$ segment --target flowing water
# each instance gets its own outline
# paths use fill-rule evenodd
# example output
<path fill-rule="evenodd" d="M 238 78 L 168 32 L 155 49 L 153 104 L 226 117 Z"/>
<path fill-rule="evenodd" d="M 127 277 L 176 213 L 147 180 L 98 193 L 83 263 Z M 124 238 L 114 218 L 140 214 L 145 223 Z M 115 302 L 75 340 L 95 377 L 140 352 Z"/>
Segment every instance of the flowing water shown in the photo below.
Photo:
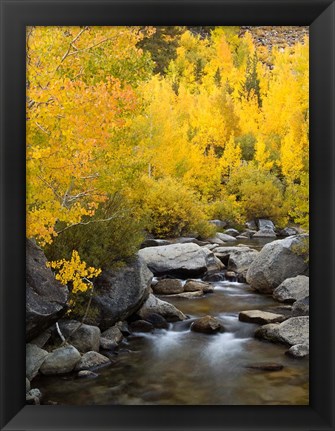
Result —
<path fill-rule="evenodd" d="M 250 309 L 270 310 L 278 304 L 269 296 L 256 293 L 245 284 L 224 281 L 216 283 L 214 293 L 202 297 L 187 299 L 166 297 L 162 298 L 172 303 L 190 317 L 187 321 L 171 324 L 168 330 L 156 330 L 152 333 L 134 334 L 126 339 L 110 366 L 98 370 L 98 377 L 93 379 L 78 379 L 75 375 L 38 377 L 35 382 L 42 392 L 45 400 L 70 405 L 155 404 L 178 405 L 272 405 L 308 404 L 309 384 L 308 360 L 304 359 L 300 360 L 289 358 L 284 353 L 287 347 L 257 340 L 252 336 L 258 325 L 240 322 L 238 318 L 239 311 Z M 227 331 L 214 335 L 208 335 L 189 331 L 192 320 L 207 314 L 217 316 Z M 281 364 L 285 367 L 280 371 L 263 371 L 246 368 L 252 363 L 268 362 Z"/>

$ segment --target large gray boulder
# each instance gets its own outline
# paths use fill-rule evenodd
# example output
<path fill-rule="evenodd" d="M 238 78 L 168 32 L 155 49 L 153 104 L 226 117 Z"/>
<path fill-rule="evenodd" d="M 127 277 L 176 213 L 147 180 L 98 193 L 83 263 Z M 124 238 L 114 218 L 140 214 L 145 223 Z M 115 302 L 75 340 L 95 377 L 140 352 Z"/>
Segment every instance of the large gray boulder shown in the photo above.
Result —
<path fill-rule="evenodd" d="M 292 303 L 296 301 L 304 298 L 309 295 L 309 277 L 302 275 L 297 275 L 299 276 L 289 278 L 283 281 L 273 292 L 273 297 L 280 302 Z"/>
<path fill-rule="evenodd" d="M 47 260 L 42 250 L 32 240 L 27 240 L 26 243 L 26 340 L 30 341 L 51 326 L 66 312 L 66 306 L 68 295 L 68 289 L 56 280 L 50 268 L 46 266 Z"/>
<path fill-rule="evenodd" d="M 88 351 L 90 352 L 87 352 L 82 356 L 80 361 L 76 364 L 75 369 L 75 370 L 79 371 L 83 370 L 87 370 L 105 365 L 109 364 L 111 363 L 110 359 L 103 355 L 97 352 L 93 351 Z"/>
<path fill-rule="evenodd" d="M 237 241 L 235 237 L 231 235 L 224 233 L 217 232 L 215 236 L 215 238 L 219 238 L 222 241 L 226 243 L 227 242 L 235 242 Z"/>
<path fill-rule="evenodd" d="M 292 309 L 292 316 L 305 316 L 309 315 L 309 296 L 306 297 L 298 300 L 293 304 Z"/>
<path fill-rule="evenodd" d="M 222 266 L 220 261 L 216 258 L 212 252 L 206 248 L 193 243 L 188 243 L 184 244 L 173 244 L 165 246 L 145 248 L 140 250 L 138 253 L 140 257 L 144 260 L 151 271 L 157 276 L 166 275 L 171 275 L 175 277 L 185 278 L 201 276 L 209 270 L 215 269 L 220 270 Z"/>
<path fill-rule="evenodd" d="M 37 375 L 40 368 L 49 353 L 45 350 L 44 350 L 33 344 L 27 344 L 26 347 L 26 376 L 29 381 L 30 381 Z"/>
<path fill-rule="evenodd" d="M 253 238 L 276 238 L 277 236 L 274 230 L 270 229 L 268 229 L 264 228 L 260 230 L 253 235 Z"/>
<path fill-rule="evenodd" d="M 103 330 L 107 329 L 120 320 L 124 320 L 137 311 L 148 297 L 152 278 L 152 274 L 144 261 L 141 257 L 137 256 L 129 265 L 123 267 L 119 270 L 114 272 L 110 271 L 104 271 L 97 279 L 95 283 L 96 288 L 92 303 L 97 313 L 95 320 L 95 324 Z M 143 250 L 152 250 L 158 247 L 151 247 Z"/>
<path fill-rule="evenodd" d="M 81 360 L 81 356 L 78 350 L 74 347 L 70 345 L 66 345 L 68 346 L 61 347 L 48 354 L 40 369 L 41 373 L 46 375 L 59 374 L 63 374 L 71 372 L 75 368 L 76 364 Z"/>
<path fill-rule="evenodd" d="M 274 241 L 265 245 L 256 258 L 251 264 L 247 272 L 246 277 L 247 283 L 257 290 L 264 293 L 270 293 L 286 279 L 295 276 L 308 273 L 308 263 L 306 257 L 306 248 L 308 244 L 308 235 L 297 235 Z"/>
<path fill-rule="evenodd" d="M 270 324 L 262 326 L 256 330 L 254 337 L 264 339 L 268 341 L 282 343 L 287 344 L 291 346 L 299 344 L 309 345 L 309 316 L 304 316 L 302 317 L 293 317 L 279 324 Z"/>
<path fill-rule="evenodd" d="M 64 320 L 59 322 L 59 326 L 62 333 L 69 343 L 73 345 L 76 349 L 83 353 L 90 351 L 99 351 L 100 341 L 100 336 L 101 334 L 100 329 L 96 326 L 84 324 L 80 322 L 73 320 Z"/>
<path fill-rule="evenodd" d="M 245 246 L 242 247 L 238 246 L 231 247 L 227 246 L 228 247 L 218 247 L 214 250 L 214 254 L 225 264 L 228 270 L 234 271 L 238 273 L 242 273 L 248 270 L 253 261 L 255 260 L 259 253 L 258 251 Z"/>
<path fill-rule="evenodd" d="M 268 229 L 273 231 L 275 230 L 275 226 L 273 222 L 271 220 L 267 219 L 259 219 L 258 218 L 257 223 L 259 230 L 261 230 Z"/>
<path fill-rule="evenodd" d="M 162 316 L 168 321 L 174 322 L 175 321 L 181 321 L 186 319 L 185 315 L 173 305 L 167 302 L 161 300 L 157 298 L 151 293 L 148 298 L 141 308 L 137 313 L 140 318 L 146 320 L 146 318 L 154 313 Z"/>

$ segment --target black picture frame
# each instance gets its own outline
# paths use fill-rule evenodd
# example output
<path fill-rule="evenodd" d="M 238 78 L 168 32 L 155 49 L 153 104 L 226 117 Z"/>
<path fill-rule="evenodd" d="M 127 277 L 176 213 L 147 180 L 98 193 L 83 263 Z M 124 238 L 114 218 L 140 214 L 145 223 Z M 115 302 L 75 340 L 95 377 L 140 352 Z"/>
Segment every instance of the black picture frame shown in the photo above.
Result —
<path fill-rule="evenodd" d="M 1 260 L 1 389 L 1 430 L 166 430 L 297 430 L 334 430 L 334 345 L 334 214 L 334 58 L 335 5 L 333 1 L 325 0 L 184 0 L 125 0 L 121 1 L 101 0 L 67 1 L 1 0 L 1 7 Z M 25 25 L 151 25 L 310 25 L 310 141 L 311 179 L 310 183 L 311 213 L 310 241 L 311 245 L 311 314 L 310 319 L 311 341 L 310 406 L 97 406 L 83 407 L 61 406 L 25 406 L 25 399 L 25 209 Z"/>

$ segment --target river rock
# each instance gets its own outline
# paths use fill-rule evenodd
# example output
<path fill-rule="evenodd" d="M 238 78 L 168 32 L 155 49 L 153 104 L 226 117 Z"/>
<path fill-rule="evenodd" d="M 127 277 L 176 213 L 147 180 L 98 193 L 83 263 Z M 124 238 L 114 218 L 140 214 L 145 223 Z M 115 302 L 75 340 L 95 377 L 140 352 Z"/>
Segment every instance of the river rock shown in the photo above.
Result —
<path fill-rule="evenodd" d="M 98 374 L 92 371 L 88 370 L 82 370 L 77 373 L 78 378 L 94 378 L 98 377 Z"/>
<path fill-rule="evenodd" d="M 273 297 L 280 302 L 292 303 L 300 299 L 302 299 L 309 295 L 309 277 L 302 275 L 295 276 L 297 277 L 288 278 L 281 283 L 273 292 Z"/>
<path fill-rule="evenodd" d="M 285 367 L 281 364 L 273 363 L 256 363 L 254 364 L 246 365 L 246 368 L 262 371 L 279 371 L 283 369 Z"/>
<path fill-rule="evenodd" d="M 309 296 L 308 296 L 304 298 L 296 301 L 293 305 L 292 308 L 292 315 L 295 316 L 308 316 L 309 314 Z"/>
<path fill-rule="evenodd" d="M 142 319 L 135 321 L 130 324 L 130 328 L 132 332 L 150 332 L 154 329 L 153 325 L 149 322 L 145 320 L 140 320 Z"/>
<path fill-rule="evenodd" d="M 201 297 L 204 296 L 204 292 L 202 291 L 196 291 L 192 292 L 183 292 L 178 294 L 170 295 L 170 297 L 174 297 L 190 299 L 197 297 Z"/>
<path fill-rule="evenodd" d="M 219 220 L 215 219 L 217 220 L 209 220 L 209 223 L 212 224 L 218 228 L 222 228 L 221 229 L 226 227 L 228 223 L 225 221 Z"/>
<path fill-rule="evenodd" d="M 167 329 L 169 328 L 169 324 L 168 323 L 164 317 L 160 315 L 155 313 L 152 313 L 148 315 L 147 314 L 146 321 L 151 323 L 153 326 L 154 327 L 160 329 Z"/>
<path fill-rule="evenodd" d="M 140 246 L 141 250 L 143 248 L 149 247 L 162 246 L 171 244 L 171 241 L 160 239 L 145 239 Z"/>
<path fill-rule="evenodd" d="M 286 279 L 292 277 L 308 272 L 308 264 L 304 255 L 300 250 L 304 247 L 304 242 L 308 239 L 308 235 L 298 235 L 289 237 L 266 244 L 251 264 L 247 272 L 246 277 L 247 282 L 255 289 L 264 293 L 270 293 Z"/>
<path fill-rule="evenodd" d="M 194 321 L 191 325 L 190 329 L 195 332 L 199 332 L 208 334 L 212 334 L 223 331 L 223 327 L 219 320 L 214 317 L 210 316 L 205 316 L 203 317 L 198 319 Z"/>
<path fill-rule="evenodd" d="M 293 345 L 289 350 L 284 353 L 287 355 L 296 358 L 301 358 L 308 357 L 309 355 L 309 345 L 307 344 L 296 344 L 298 345 Z"/>
<path fill-rule="evenodd" d="M 109 328 L 102 333 L 101 336 L 101 337 L 111 341 L 115 346 L 120 343 L 123 338 L 123 334 L 118 324 L 117 324 L 110 328 Z"/>
<path fill-rule="evenodd" d="M 190 292 L 201 291 L 205 293 L 212 293 L 214 290 L 213 286 L 209 283 L 198 280 L 193 280 L 189 279 L 191 280 L 187 280 L 184 286 L 184 292 Z"/>
<path fill-rule="evenodd" d="M 259 310 L 247 310 L 239 313 L 239 320 L 243 322 L 254 323 L 263 325 L 264 324 L 274 323 L 281 322 L 285 319 L 285 316 L 278 314 L 263 311 Z"/>
<path fill-rule="evenodd" d="M 215 237 L 219 238 L 219 239 L 225 243 L 228 242 L 236 242 L 236 238 L 233 236 L 229 235 L 225 233 L 217 232 Z"/>
<path fill-rule="evenodd" d="M 50 268 L 46 267 L 47 260 L 41 248 L 36 245 L 33 241 L 27 239 L 26 244 L 26 340 L 30 341 L 35 338 L 44 331 L 55 323 L 59 318 L 63 316 L 67 309 L 68 289 L 56 280 Z"/>
<path fill-rule="evenodd" d="M 51 336 L 52 332 L 51 328 L 49 328 L 49 329 L 43 332 L 37 336 L 37 337 L 30 341 L 30 344 L 33 344 L 41 348 L 43 348 L 49 340 Z"/>
<path fill-rule="evenodd" d="M 111 362 L 110 359 L 103 355 L 97 352 L 93 351 L 88 351 L 90 352 L 87 352 L 82 356 L 80 361 L 76 364 L 75 369 L 77 371 L 86 370 L 109 364 Z"/>
<path fill-rule="evenodd" d="M 283 236 L 285 237 L 289 236 L 296 235 L 298 234 L 298 230 L 295 228 L 287 227 L 279 231 L 279 236 Z"/>
<path fill-rule="evenodd" d="M 41 392 L 38 388 L 33 388 L 35 389 L 30 389 L 26 394 L 26 404 L 28 404 L 39 405 L 42 397 L 42 393 Z"/>
<path fill-rule="evenodd" d="M 255 220 L 251 220 L 247 222 L 246 221 L 245 225 L 248 229 L 256 231 L 257 230 L 257 226 Z"/>
<path fill-rule="evenodd" d="M 276 238 L 277 236 L 274 230 L 270 229 L 265 229 L 265 228 L 260 230 L 253 235 L 253 238 Z"/>
<path fill-rule="evenodd" d="M 211 251 L 204 247 L 201 247 L 193 243 L 187 243 L 185 244 L 175 244 L 158 247 L 152 247 L 143 249 L 138 252 L 152 272 L 157 276 L 164 275 L 170 275 L 175 277 L 186 278 L 194 276 L 202 276 L 206 271 L 215 269 L 219 270 L 221 268 L 221 264 Z"/>
<path fill-rule="evenodd" d="M 112 341 L 106 338 L 102 337 L 100 339 L 100 349 L 103 350 L 111 351 L 115 349 L 117 345 Z"/>
<path fill-rule="evenodd" d="M 31 387 L 31 385 L 29 380 L 26 376 L 26 393 L 30 391 Z"/>
<path fill-rule="evenodd" d="M 275 230 L 275 226 L 273 222 L 271 220 L 265 219 L 258 219 L 256 223 L 259 230 L 268 229 L 273 231 Z"/>
<path fill-rule="evenodd" d="M 254 261 L 259 254 L 257 250 L 244 246 L 236 246 L 232 247 L 219 247 L 215 249 L 214 253 L 216 256 L 220 256 L 220 260 L 224 263 L 228 270 L 235 271 L 238 273 L 242 273 L 248 270 L 250 266 Z"/>
<path fill-rule="evenodd" d="M 224 232 L 224 234 L 226 234 L 230 236 L 237 237 L 239 235 L 239 231 L 235 229 L 231 228 L 227 229 Z"/>
<path fill-rule="evenodd" d="M 70 345 L 66 345 L 68 346 L 61 347 L 49 353 L 42 365 L 40 369 L 41 373 L 46 375 L 59 374 L 63 374 L 71 372 L 75 367 L 77 363 L 81 360 L 81 356 L 78 350 L 74 347 Z"/>
<path fill-rule="evenodd" d="M 118 321 L 126 319 L 139 309 L 149 295 L 152 274 L 141 257 L 137 256 L 130 264 L 116 271 L 105 271 L 95 280 L 95 294 L 93 297 L 92 303 L 98 311 L 98 316 L 95 323 L 100 327 L 102 331 L 112 326 Z M 146 250 L 153 250 L 158 247 L 151 247 L 140 250 L 139 253 Z"/>
<path fill-rule="evenodd" d="M 269 324 L 262 326 L 256 330 L 255 337 L 267 340 L 267 341 L 276 342 L 287 344 L 292 346 L 298 344 L 302 344 L 309 345 L 309 317 L 304 316 L 302 317 L 294 317 L 290 318 L 279 324 Z"/>
<path fill-rule="evenodd" d="M 162 279 L 157 282 L 152 288 L 154 293 L 157 294 L 167 295 L 172 294 L 180 293 L 184 291 L 183 284 L 181 280 L 175 279 Z"/>
<path fill-rule="evenodd" d="M 44 361 L 48 355 L 47 351 L 42 349 L 35 345 L 31 344 L 27 344 L 26 347 L 26 376 L 30 381 L 37 375 L 40 368 Z"/>
<path fill-rule="evenodd" d="M 77 321 L 73 320 L 63 320 L 59 322 L 59 326 L 62 333 L 66 340 L 82 353 L 93 350 L 99 352 L 100 338 L 101 333 L 99 328 L 97 326 L 87 325 Z"/>
<path fill-rule="evenodd" d="M 138 316 L 146 321 L 147 316 L 151 315 L 153 313 L 158 314 L 164 317 L 168 321 L 178 321 L 185 320 L 186 316 L 179 310 L 173 305 L 167 302 L 161 300 L 157 298 L 151 293 L 146 301 L 137 313 Z"/>

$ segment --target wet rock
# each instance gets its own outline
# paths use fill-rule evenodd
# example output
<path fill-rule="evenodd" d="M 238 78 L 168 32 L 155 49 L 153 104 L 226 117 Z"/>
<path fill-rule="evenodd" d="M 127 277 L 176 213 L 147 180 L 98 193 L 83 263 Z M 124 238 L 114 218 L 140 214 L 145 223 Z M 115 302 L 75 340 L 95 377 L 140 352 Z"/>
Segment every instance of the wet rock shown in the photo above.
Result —
<path fill-rule="evenodd" d="M 187 281 L 184 286 L 184 292 L 190 292 L 201 291 L 205 293 L 213 292 L 214 290 L 213 286 L 210 284 L 202 281 L 196 280 L 187 280 Z"/>
<path fill-rule="evenodd" d="M 243 322 L 254 323 L 263 325 L 264 324 L 275 323 L 282 322 L 285 318 L 285 316 L 278 314 L 263 311 L 257 310 L 247 310 L 239 313 L 239 320 Z"/>
<path fill-rule="evenodd" d="M 32 240 L 27 240 L 26 243 L 26 340 L 29 342 L 55 323 L 59 318 L 63 316 L 67 309 L 68 289 L 56 280 L 50 268 L 46 266 L 47 260 L 42 250 Z"/>
<path fill-rule="evenodd" d="M 218 319 L 215 318 L 211 316 L 205 316 L 203 317 L 198 319 L 194 321 L 191 325 L 190 329 L 195 332 L 199 332 L 208 334 L 212 334 L 223 331 L 223 326 Z"/>
<path fill-rule="evenodd" d="M 82 356 L 80 361 L 76 364 L 75 369 L 77 371 L 86 370 L 98 367 L 105 365 L 110 364 L 110 359 L 103 355 L 97 352 L 93 351 L 88 351 L 90 352 L 87 352 Z"/>
<path fill-rule="evenodd" d="M 106 338 L 102 337 L 100 339 L 100 349 L 110 351 L 114 350 L 117 346 L 117 344 L 110 340 Z"/>
<path fill-rule="evenodd" d="M 26 347 L 26 376 L 30 381 L 37 375 L 40 368 L 43 363 L 48 355 L 47 351 L 40 348 L 33 344 L 27 344 Z"/>
<path fill-rule="evenodd" d="M 101 336 L 102 337 L 106 339 L 111 341 L 115 345 L 119 344 L 122 339 L 123 339 L 123 335 L 121 331 L 119 326 L 116 324 L 102 333 Z"/>
<path fill-rule="evenodd" d="M 183 285 L 181 281 L 182 280 L 174 279 L 162 279 L 157 282 L 152 288 L 154 293 L 157 294 L 167 295 L 172 294 L 180 293 L 184 291 Z"/>
<path fill-rule="evenodd" d="M 309 314 L 309 296 L 308 296 L 304 298 L 296 301 L 293 305 L 292 308 L 292 314 L 294 317 L 299 316 L 308 316 Z"/>
<path fill-rule="evenodd" d="M 98 377 L 98 374 L 95 373 L 89 370 L 83 370 L 79 371 L 77 375 L 79 379 L 80 378 L 94 378 Z"/>
<path fill-rule="evenodd" d="M 236 281 L 237 279 L 237 274 L 233 271 L 226 271 L 225 276 L 228 281 Z"/>
<path fill-rule="evenodd" d="M 221 272 L 217 272 L 219 273 L 207 274 L 203 277 L 203 281 L 214 283 L 214 282 L 225 281 L 225 273 Z"/>
<path fill-rule="evenodd" d="M 35 388 L 30 390 L 26 393 L 26 403 L 28 404 L 39 405 L 42 397 L 42 394 L 39 389 Z"/>
<path fill-rule="evenodd" d="M 41 373 L 46 375 L 59 374 L 63 374 L 71 372 L 75 367 L 77 363 L 81 360 L 80 352 L 74 347 L 70 345 L 66 345 L 68 346 L 61 347 L 49 353 L 42 365 L 40 369 Z"/>
<path fill-rule="evenodd" d="M 280 302 L 284 302 L 291 303 L 304 298 L 309 295 L 309 277 L 302 275 L 295 276 L 297 277 L 288 278 L 281 283 L 273 292 L 273 297 Z"/>
<path fill-rule="evenodd" d="M 130 328 L 132 332 L 150 332 L 154 329 L 153 325 L 149 322 L 145 320 L 136 320 L 130 324 Z"/>
<path fill-rule="evenodd" d="M 140 250 L 138 253 L 144 260 L 151 271 L 157 276 L 164 275 L 170 275 L 175 277 L 186 278 L 194 276 L 200 276 L 214 266 L 218 269 L 221 268 L 220 263 L 216 259 L 212 252 L 204 247 L 201 247 L 193 243 L 185 244 L 173 244 L 166 246 L 156 247 L 152 247 Z"/>
<path fill-rule="evenodd" d="M 249 267 L 246 277 L 247 282 L 255 289 L 261 292 L 268 293 L 272 293 L 274 289 L 280 285 L 286 278 L 294 277 L 300 274 L 306 274 L 308 271 L 308 265 L 305 254 L 304 249 L 308 240 L 308 235 L 298 235 L 289 237 L 266 244 Z"/>
<path fill-rule="evenodd" d="M 239 235 L 239 231 L 235 229 L 231 228 L 230 229 L 226 229 L 224 232 L 224 234 L 226 234 L 230 236 L 237 237 Z"/>
<path fill-rule="evenodd" d="M 202 291 L 195 291 L 193 292 L 184 292 L 179 294 L 171 295 L 169 296 L 174 297 L 176 297 L 189 299 L 193 298 L 200 297 L 204 296 L 204 292 Z"/>
<path fill-rule="evenodd" d="M 304 358 L 309 356 L 309 345 L 305 344 L 296 344 L 298 345 L 293 345 L 289 350 L 284 353 L 287 355 L 296 358 Z"/>
<path fill-rule="evenodd" d="M 147 314 L 146 321 L 151 323 L 153 326 L 154 327 L 160 329 L 167 329 L 169 328 L 169 324 L 168 323 L 164 317 L 160 315 L 155 313 L 152 313 L 148 315 Z"/>
<path fill-rule="evenodd" d="M 101 334 L 100 330 L 97 326 L 87 325 L 77 321 L 73 320 L 63 320 L 59 322 L 59 326 L 62 333 L 67 340 L 71 344 L 82 353 L 93 350 L 95 351 L 99 351 L 100 339 Z"/>
<path fill-rule="evenodd" d="M 285 367 L 281 364 L 273 363 L 254 363 L 256 364 L 251 364 L 246 366 L 246 368 L 262 371 L 279 371 L 283 369 Z"/>
<path fill-rule="evenodd" d="M 140 318 L 146 320 L 147 316 L 151 315 L 153 313 L 158 314 L 164 317 L 168 321 L 178 321 L 185 320 L 186 316 L 179 310 L 173 305 L 167 302 L 161 300 L 157 298 L 151 293 L 148 298 L 141 308 L 137 313 Z"/>
<path fill-rule="evenodd" d="M 257 250 L 244 246 L 235 246 L 233 247 L 219 247 L 215 249 L 214 254 L 219 257 L 221 261 L 225 264 L 228 270 L 235 271 L 238 273 L 242 273 L 248 270 L 250 266 L 254 261 L 259 254 Z"/>
<path fill-rule="evenodd" d="M 92 303 L 98 312 L 98 316 L 96 320 L 96 325 L 100 327 L 102 331 L 107 329 L 114 325 L 115 323 L 126 319 L 138 310 L 148 297 L 152 278 L 152 274 L 141 257 L 136 257 L 127 265 L 116 271 L 105 271 L 95 280 L 96 292 L 93 298 Z M 157 247 L 150 247 L 139 251 L 139 253 L 146 250 L 152 250 Z"/>
<path fill-rule="evenodd" d="M 287 344 L 292 346 L 298 344 L 302 344 L 309 345 L 309 317 L 305 316 L 300 317 L 294 317 L 290 318 L 279 324 L 269 324 L 262 326 L 256 330 L 255 335 L 256 338 L 260 338 L 268 341 L 282 343 Z"/>

